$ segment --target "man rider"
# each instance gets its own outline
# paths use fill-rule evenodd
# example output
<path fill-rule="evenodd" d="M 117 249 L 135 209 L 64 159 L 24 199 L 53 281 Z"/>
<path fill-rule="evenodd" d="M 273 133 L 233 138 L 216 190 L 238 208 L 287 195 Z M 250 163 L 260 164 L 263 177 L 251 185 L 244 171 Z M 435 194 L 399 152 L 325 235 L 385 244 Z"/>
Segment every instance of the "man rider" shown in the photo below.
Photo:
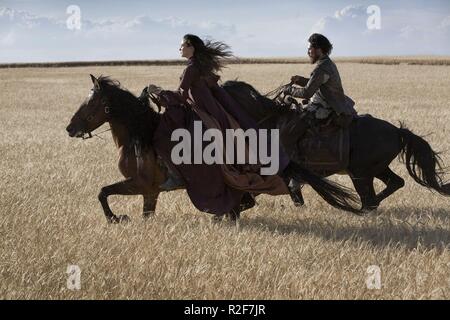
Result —
<path fill-rule="evenodd" d="M 310 123 L 314 121 L 326 123 L 327 120 L 341 127 L 347 127 L 351 122 L 356 113 L 353 100 L 346 96 L 343 89 L 340 76 L 336 66 L 329 56 L 333 47 L 329 40 L 321 34 L 313 33 L 308 40 L 309 41 L 308 54 L 311 63 L 316 65 L 309 79 L 298 75 L 292 77 L 290 82 L 301 87 L 290 86 L 283 92 L 294 97 L 310 100 L 305 108 L 306 112 L 306 117 L 305 121 L 299 121 L 295 117 L 291 118 L 280 127 L 280 138 L 284 147 L 286 152 L 290 155 L 296 150 L 296 144 L 306 131 Z"/>

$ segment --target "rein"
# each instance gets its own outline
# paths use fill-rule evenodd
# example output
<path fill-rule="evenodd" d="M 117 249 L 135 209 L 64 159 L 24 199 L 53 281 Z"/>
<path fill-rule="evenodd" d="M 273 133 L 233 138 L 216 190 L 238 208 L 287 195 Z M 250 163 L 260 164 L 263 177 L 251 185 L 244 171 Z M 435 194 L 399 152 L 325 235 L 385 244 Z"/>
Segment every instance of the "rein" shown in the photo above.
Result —
<path fill-rule="evenodd" d="M 294 105 L 294 109 L 299 107 L 299 105 L 295 99 L 290 96 L 285 96 L 280 100 L 280 96 L 285 92 L 283 91 L 293 85 L 293 84 L 292 80 L 291 82 L 284 84 L 281 85 L 277 88 L 265 94 L 264 96 L 271 99 L 274 102 L 280 107 L 283 108 L 292 108 Z M 258 125 L 278 115 L 278 111 L 274 111 L 273 113 L 266 116 L 258 122 Z M 270 98 L 270 96 L 274 96 L 272 95 L 276 95 L 272 98 Z"/>
<path fill-rule="evenodd" d="M 102 134 L 106 132 L 111 131 L 111 128 L 110 128 L 108 129 L 107 129 L 98 133 L 91 133 L 93 132 L 84 133 L 82 137 L 83 140 L 85 140 L 95 137 L 93 136 L 100 138 L 100 139 L 105 140 L 104 138 L 100 137 L 100 134 Z"/>
<path fill-rule="evenodd" d="M 289 87 L 293 84 L 291 81 L 290 83 L 281 85 L 275 89 L 265 94 L 264 96 L 269 97 L 275 94 L 276 94 L 274 98 L 271 99 L 275 101 L 284 91 L 284 89 L 288 88 Z"/>

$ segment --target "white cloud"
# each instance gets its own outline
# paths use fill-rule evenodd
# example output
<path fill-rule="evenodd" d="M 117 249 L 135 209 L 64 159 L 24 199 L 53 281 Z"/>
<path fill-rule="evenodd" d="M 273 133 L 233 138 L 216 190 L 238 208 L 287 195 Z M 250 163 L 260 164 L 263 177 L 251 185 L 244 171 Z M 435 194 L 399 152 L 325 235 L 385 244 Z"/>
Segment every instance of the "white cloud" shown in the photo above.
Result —
<path fill-rule="evenodd" d="M 57 23 L 57 21 L 51 18 L 47 17 L 43 17 L 34 15 L 24 11 L 7 8 L 0 8 L 0 26 L 3 28 L 15 26 L 16 28 L 32 29 L 40 27 L 46 27 L 51 26 Z"/>
<path fill-rule="evenodd" d="M 430 18 L 428 19 L 425 12 L 421 14 L 421 21 L 417 21 L 408 17 L 417 13 L 406 10 L 401 11 L 390 11 L 381 7 L 381 29 L 367 29 L 367 19 L 371 16 L 367 12 L 367 7 L 360 5 L 351 5 L 336 11 L 334 15 L 323 17 L 316 22 L 311 31 L 321 33 L 327 36 L 334 45 L 334 54 L 343 56 L 352 55 L 400 55 L 423 54 L 450 54 L 449 32 L 450 28 L 450 16 L 442 16 L 442 21 Z"/>
<path fill-rule="evenodd" d="M 9 31 L 4 34 L 2 33 L 0 33 L 0 46 L 7 47 L 14 45 L 15 41 L 15 36 L 13 31 Z"/>
<path fill-rule="evenodd" d="M 439 28 L 448 30 L 449 27 L 450 29 L 450 15 L 446 17 L 441 21 L 441 22 L 439 26 Z"/>
<path fill-rule="evenodd" d="M 66 25 L 66 21 L 44 16 L 38 16 L 28 12 L 5 8 L 0 8 L 0 62 L 89 60 L 177 58 L 179 41 L 184 34 L 192 33 L 226 42 L 231 45 L 238 56 L 302 56 L 306 54 L 307 38 L 313 32 L 319 32 L 328 36 L 334 45 L 333 55 L 347 56 L 354 55 L 450 54 L 450 14 L 444 10 L 436 12 L 401 8 L 389 9 L 381 5 L 381 30 L 368 30 L 367 25 L 368 14 L 366 6 L 350 5 L 323 17 L 312 15 L 300 16 L 297 11 L 276 18 L 269 15 L 254 17 L 249 11 L 248 18 L 236 25 L 231 21 L 238 21 L 232 16 L 223 17 L 227 23 L 219 22 L 219 17 L 212 21 L 196 17 L 189 20 L 171 16 L 155 18 L 148 15 L 140 15 L 126 19 L 82 20 L 82 30 L 69 30 Z"/>
<path fill-rule="evenodd" d="M 0 48 L 5 49 L 0 51 L 0 62 L 31 61 L 56 61 L 79 60 L 128 59 L 178 58 L 178 46 L 182 36 L 186 33 L 195 33 L 202 37 L 208 37 L 224 41 L 229 40 L 236 32 L 235 25 L 206 21 L 197 21 L 193 22 L 171 17 L 160 19 L 156 19 L 143 15 L 131 19 L 81 20 L 81 30 L 69 30 L 66 26 L 66 22 L 47 17 L 38 17 L 27 12 L 4 8 L 0 8 Z"/>
<path fill-rule="evenodd" d="M 335 28 L 341 29 L 354 28 L 361 33 L 365 31 L 366 27 L 367 16 L 366 11 L 366 7 L 359 5 L 351 5 L 335 12 L 334 15 L 321 18 L 312 28 L 312 32 L 325 33 L 325 31 L 330 31 L 330 29 Z"/>
<path fill-rule="evenodd" d="M 408 25 L 406 26 L 401 28 L 400 31 L 399 36 L 403 38 L 411 38 L 418 30 L 418 29 L 410 25 Z"/>

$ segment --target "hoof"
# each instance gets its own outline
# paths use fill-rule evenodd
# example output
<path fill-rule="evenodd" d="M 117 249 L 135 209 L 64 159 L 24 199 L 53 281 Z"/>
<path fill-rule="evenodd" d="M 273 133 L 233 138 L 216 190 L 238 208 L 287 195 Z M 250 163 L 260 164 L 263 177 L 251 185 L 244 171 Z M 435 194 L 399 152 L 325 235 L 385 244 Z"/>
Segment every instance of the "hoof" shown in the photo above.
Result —
<path fill-rule="evenodd" d="M 240 213 L 230 212 L 232 213 L 228 213 L 225 215 L 229 221 L 234 222 L 240 219 Z"/>
<path fill-rule="evenodd" d="M 153 211 L 145 211 L 144 213 L 143 211 L 143 216 L 144 220 L 148 220 L 149 218 L 154 216 L 155 212 Z"/>
<path fill-rule="evenodd" d="M 300 207 L 304 206 L 304 202 L 295 202 L 294 200 L 294 206 L 296 207 Z"/>
<path fill-rule="evenodd" d="M 361 209 L 361 215 L 365 216 L 373 214 L 375 214 L 378 208 L 378 206 L 366 206 Z"/>
<path fill-rule="evenodd" d="M 238 219 L 234 221 L 235 226 L 236 230 L 236 231 L 240 231 L 241 230 L 240 219 Z"/>
<path fill-rule="evenodd" d="M 114 216 L 107 218 L 108 222 L 114 224 L 123 223 L 127 223 L 131 221 L 129 217 L 126 215 L 122 215 L 118 216 Z"/>
<path fill-rule="evenodd" d="M 218 223 L 222 221 L 223 221 L 224 215 L 215 215 L 211 218 L 211 222 L 214 223 Z"/>
<path fill-rule="evenodd" d="M 131 222 L 131 218 L 130 220 L 129 216 L 125 215 L 121 215 L 117 218 L 119 219 L 119 223 L 127 223 Z"/>

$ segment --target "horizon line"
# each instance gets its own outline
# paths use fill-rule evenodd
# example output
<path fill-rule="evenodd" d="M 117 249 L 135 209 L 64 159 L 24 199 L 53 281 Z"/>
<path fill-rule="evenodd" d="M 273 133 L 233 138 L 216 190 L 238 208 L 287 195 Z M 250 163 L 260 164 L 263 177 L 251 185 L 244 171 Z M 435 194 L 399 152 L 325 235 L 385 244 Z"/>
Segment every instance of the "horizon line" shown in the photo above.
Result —
<path fill-rule="evenodd" d="M 173 65 L 183 65 L 187 61 L 183 59 L 159 59 L 137 60 L 125 60 L 93 60 L 63 61 L 23 62 L 0 62 L 0 68 L 53 67 L 72 67 L 95 66 L 139 66 L 152 65 L 156 66 Z M 401 64 L 403 63 L 415 65 L 450 65 L 450 55 L 375 55 L 369 56 L 337 56 L 332 59 L 337 62 L 352 63 L 387 64 Z M 308 57 L 299 57 L 287 56 L 285 57 L 235 57 L 226 61 L 227 64 L 279 64 L 302 63 L 309 63 Z"/>

